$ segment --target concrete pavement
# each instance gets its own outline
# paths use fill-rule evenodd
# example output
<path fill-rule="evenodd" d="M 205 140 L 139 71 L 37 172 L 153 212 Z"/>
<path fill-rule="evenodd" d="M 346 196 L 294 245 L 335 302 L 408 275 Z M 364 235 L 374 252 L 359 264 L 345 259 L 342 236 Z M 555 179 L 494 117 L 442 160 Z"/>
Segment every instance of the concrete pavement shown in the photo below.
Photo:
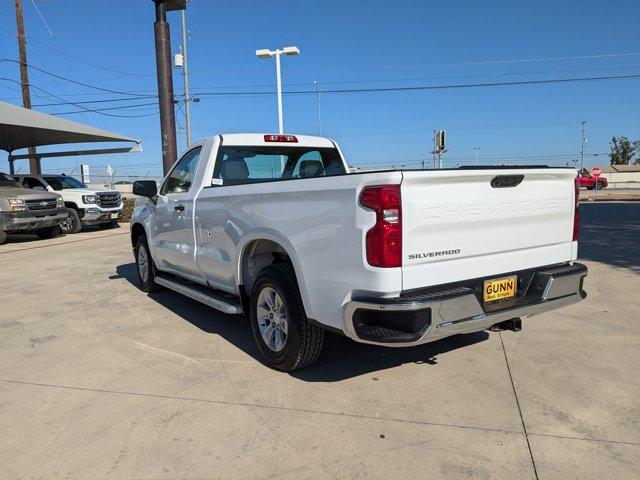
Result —
<path fill-rule="evenodd" d="M 640 253 L 635 246 L 640 235 L 640 204 L 583 204 L 583 254 L 591 272 L 586 282 L 589 299 L 570 308 L 525 320 L 522 332 L 480 333 L 453 338 L 411 349 L 388 349 L 358 344 L 332 334 L 317 365 L 289 376 L 261 365 L 246 319 L 221 314 L 170 291 L 147 295 L 137 290 L 126 226 L 119 230 L 90 232 L 57 239 L 0 245 L 0 282 L 2 293 L 0 329 L 0 478 L 160 478 L 503 478 L 507 479 L 636 478 L 640 475 L 640 331 Z"/>

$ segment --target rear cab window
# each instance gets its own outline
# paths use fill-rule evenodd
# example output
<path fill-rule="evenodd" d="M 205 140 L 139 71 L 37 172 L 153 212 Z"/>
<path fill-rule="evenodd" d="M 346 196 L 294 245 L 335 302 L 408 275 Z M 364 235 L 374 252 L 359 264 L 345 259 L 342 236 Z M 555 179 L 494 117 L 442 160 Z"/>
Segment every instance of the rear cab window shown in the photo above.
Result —
<path fill-rule="evenodd" d="M 341 158 L 337 149 L 328 147 L 276 146 L 222 146 L 219 151 L 212 179 L 219 179 L 223 185 L 235 185 L 291 179 L 299 179 L 329 176 L 342 175 L 347 173 Z"/>

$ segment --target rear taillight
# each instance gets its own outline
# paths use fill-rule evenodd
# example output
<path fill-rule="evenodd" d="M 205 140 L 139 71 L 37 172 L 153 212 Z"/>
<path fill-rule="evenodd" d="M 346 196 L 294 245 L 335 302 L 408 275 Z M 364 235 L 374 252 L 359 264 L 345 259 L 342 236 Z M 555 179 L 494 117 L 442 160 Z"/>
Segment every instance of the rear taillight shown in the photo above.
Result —
<path fill-rule="evenodd" d="M 573 233 L 572 240 L 577 241 L 579 237 L 580 218 L 579 209 L 579 199 L 580 183 L 577 177 L 574 184 L 574 199 L 575 205 L 574 212 L 573 229 Z"/>
<path fill-rule="evenodd" d="M 367 261 L 371 266 L 389 268 L 402 266 L 402 219 L 400 185 L 383 185 L 364 188 L 360 196 L 360 204 L 375 211 L 376 215 L 376 224 L 366 233 L 366 245 Z"/>

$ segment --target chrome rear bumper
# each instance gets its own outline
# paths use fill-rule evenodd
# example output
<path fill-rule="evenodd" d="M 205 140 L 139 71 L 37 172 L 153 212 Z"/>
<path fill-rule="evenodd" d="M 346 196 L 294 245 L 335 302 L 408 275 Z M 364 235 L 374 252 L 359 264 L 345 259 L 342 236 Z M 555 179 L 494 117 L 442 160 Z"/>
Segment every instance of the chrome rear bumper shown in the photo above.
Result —
<path fill-rule="evenodd" d="M 587 296 L 582 287 L 583 280 L 588 272 L 586 266 L 575 263 L 571 265 L 536 270 L 525 296 L 502 308 L 495 304 L 484 308 L 472 289 L 463 287 L 428 293 L 417 298 L 371 299 L 355 299 L 346 305 L 345 314 L 346 335 L 359 342 L 399 347 L 419 345 L 457 334 L 475 332 L 487 329 L 493 325 L 517 317 L 527 317 L 577 303 Z M 386 315 L 395 318 L 411 315 L 418 315 L 425 326 L 410 334 L 394 334 L 395 330 L 387 324 L 380 327 L 365 326 L 369 333 L 363 335 L 361 319 L 362 314 L 376 317 L 378 321 Z"/>

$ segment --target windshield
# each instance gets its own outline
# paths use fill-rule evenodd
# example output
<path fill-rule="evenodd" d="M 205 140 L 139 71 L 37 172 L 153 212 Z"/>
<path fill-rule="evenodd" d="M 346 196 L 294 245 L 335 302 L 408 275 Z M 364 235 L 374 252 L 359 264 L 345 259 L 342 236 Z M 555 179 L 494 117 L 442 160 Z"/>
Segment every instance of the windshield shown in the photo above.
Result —
<path fill-rule="evenodd" d="M 76 179 L 72 177 L 64 176 L 44 176 L 43 179 L 56 191 L 67 189 L 83 188 L 87 188 L 85 184 Z"/>
<path fill-rule="evenodd" d="M 20 187 L 18 183 L 8 176 L 4 174 L 0 173 L 0 187 Z"/>

